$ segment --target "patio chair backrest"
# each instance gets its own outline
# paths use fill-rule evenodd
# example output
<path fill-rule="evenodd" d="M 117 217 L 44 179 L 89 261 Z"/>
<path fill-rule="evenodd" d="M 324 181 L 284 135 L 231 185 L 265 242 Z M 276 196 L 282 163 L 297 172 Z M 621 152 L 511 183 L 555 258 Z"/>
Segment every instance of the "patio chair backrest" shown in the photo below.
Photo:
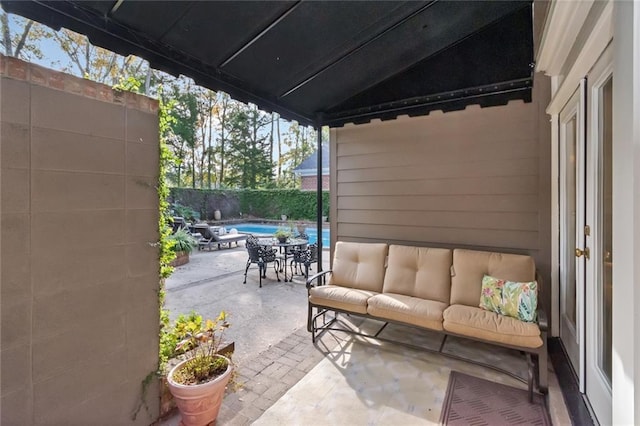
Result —
<path fill-rule="evenodd" d="M 294 262 L 300 263 L 304 264 L 309 265 L 318 261 L 318 247 L 317 243 L 309 245 L 305 250 L 299 250 L 294 252 Z"/>
<path fill-rule="evenodd" d="M 252 246 L 259 246 L 259 241 L 257 237 L 251 234 L 247 237 L 246 241 L 246 245 L 247 247 Z"/>
<path fill-rule="evenodd" d="M 255 263 L 260 262 L 261 254 L 261 247 L 257 245 L 251 245 L 247 244 L 246 247 L 248 253 L 249 259 L 252 263 Z"/>

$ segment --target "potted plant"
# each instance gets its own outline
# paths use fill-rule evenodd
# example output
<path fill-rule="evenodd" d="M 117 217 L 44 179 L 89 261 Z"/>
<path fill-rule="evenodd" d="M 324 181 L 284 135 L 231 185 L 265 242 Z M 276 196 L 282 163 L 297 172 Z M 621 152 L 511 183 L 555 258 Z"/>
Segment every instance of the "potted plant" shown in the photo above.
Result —
<path fill-rule="evenodd" d="M 226 314 L 223 310 L 215 321 L 208 319 L 202 329 L 187 333 L 187 337 L 177 344 L 177 349 L 191 349 L 187 353 L 186 358 L 171 369 L 167 377 L 167 382 L 171 393 L 175 400 L 182 417 L 182 424 L 186 426 L 197 426 L 210 424 L 216 420 L 222 401 L 226 387 L 231 377 L 233 366 L 230 359 L 220 354 L 219 351 L 224 331 L 230 326 L 226 319 Z"/>
<path fill-rule="evenodd" d="M 275 231 L 274 236 L 280 243 L 286 243 L 289 237 L 291 237 L 292 233 L 291 233 L 290 229 L 281 227 L 282 228 L 279 228 Z"/>
<path fill-rule="evenodd" d="M 169 241 L 173 242 L 172 249 L 176 253 L 176 258 L 171 262 L 171 266 L 178 266 L 183 265 L 189 262 L 189 255 L 198 243 L 188 232 L 183 229 L 179 229 L 173 234 L 168 237 Z"/>

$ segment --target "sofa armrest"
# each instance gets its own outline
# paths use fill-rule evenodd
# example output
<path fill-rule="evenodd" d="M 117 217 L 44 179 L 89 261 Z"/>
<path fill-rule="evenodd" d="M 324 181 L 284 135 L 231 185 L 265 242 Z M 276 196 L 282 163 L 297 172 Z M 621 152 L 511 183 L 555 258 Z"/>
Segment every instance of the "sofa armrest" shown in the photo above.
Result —
<path fill-rule="evenodd" d="M 537 311 L 538 325 L 541 331 L 545 332 L 548 331 L 548 319 L 546 313 L 543 309 L 539 308 Z"/>
<path fill-rule="evenodd" d="M 333 272 L 330 270 L 326 270 L 317 273 L 307 279 L 306 284 L 307 289 L 314 287 L 313 281 L 318 280 L 322 277 L 323 279 L 326 274 Z M 323 285 L 324 283 L 324 279 L 319 284 L 319 285 Z"/>
<path fill-rule="evenodd" d="M 545 311 L 539 307 L 537 310 L 538 325 L 541 331 L 548 332 L 548 318 Z M 540 270 L 536 269 L 535 274 L 535 278 L 538 284 L 538 292 L 540 292 L 540 289 L 543 287 L 544 283 Z"/>

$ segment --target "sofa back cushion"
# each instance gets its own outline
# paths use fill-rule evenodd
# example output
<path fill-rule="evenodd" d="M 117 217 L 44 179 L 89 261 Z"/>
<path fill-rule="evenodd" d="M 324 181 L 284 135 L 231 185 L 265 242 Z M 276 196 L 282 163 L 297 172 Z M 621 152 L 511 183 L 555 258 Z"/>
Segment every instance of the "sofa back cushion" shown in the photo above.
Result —
<path fill-rule="evenodd" d="M 441 302 L 449 304 L 451 280 L 450 272 L 452 261 L 452 252 L 448 249 L 391 245 L 389 249 L 388 265 L 384 280 L 383 293 L 393 293 Z"/>
<path fill-rule="evenodd" d="M 337 242 L 335 247 L 332 268 L 332 272 L 329 284 L 377 292 L 382 292 L 385 269 L 385 264 L 388 248 L 387 243 L 367 243 Z"/>
<path fill-rule="evenodd" d="M 452 283 L 450 303 L 478 307 L 480 300 L 483 276 L 487 275 L 505 280 L 520 282 L 527 282 L 535 280 L 535 263 L 532 257 L 525 255 L 519 255 L 459 249 L 455 249 L 453 253 Z"/>

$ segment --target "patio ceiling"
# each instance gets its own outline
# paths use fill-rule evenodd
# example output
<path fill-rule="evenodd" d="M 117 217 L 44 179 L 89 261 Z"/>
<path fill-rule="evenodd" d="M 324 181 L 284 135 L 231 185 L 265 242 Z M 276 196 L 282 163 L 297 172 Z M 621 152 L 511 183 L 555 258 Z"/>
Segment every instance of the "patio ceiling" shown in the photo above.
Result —
<path fill-rule="evenodd" d="M 474 104 L 485 106 L 500 105 L 514 99 L 531 100 L 533 54 L 531 1 L 186 1 L 2 1 L 4 9 L 58 29 L 64 27 L 87 35 L 92 43 L 124 55 L 133 54 L 149 60 L 152 67 L 177 75 L 187 75 L 203 86 L 228 93 L 237 100 L 254 103 L 264 110 L 277 112 L 285 118 L 296 120 L 303 124 L 339 126 L 347 122 L 362 123 L 375 118 L 392 119 L 402 114 L 421 115 L 433 110 L 452 111 Z"/>

